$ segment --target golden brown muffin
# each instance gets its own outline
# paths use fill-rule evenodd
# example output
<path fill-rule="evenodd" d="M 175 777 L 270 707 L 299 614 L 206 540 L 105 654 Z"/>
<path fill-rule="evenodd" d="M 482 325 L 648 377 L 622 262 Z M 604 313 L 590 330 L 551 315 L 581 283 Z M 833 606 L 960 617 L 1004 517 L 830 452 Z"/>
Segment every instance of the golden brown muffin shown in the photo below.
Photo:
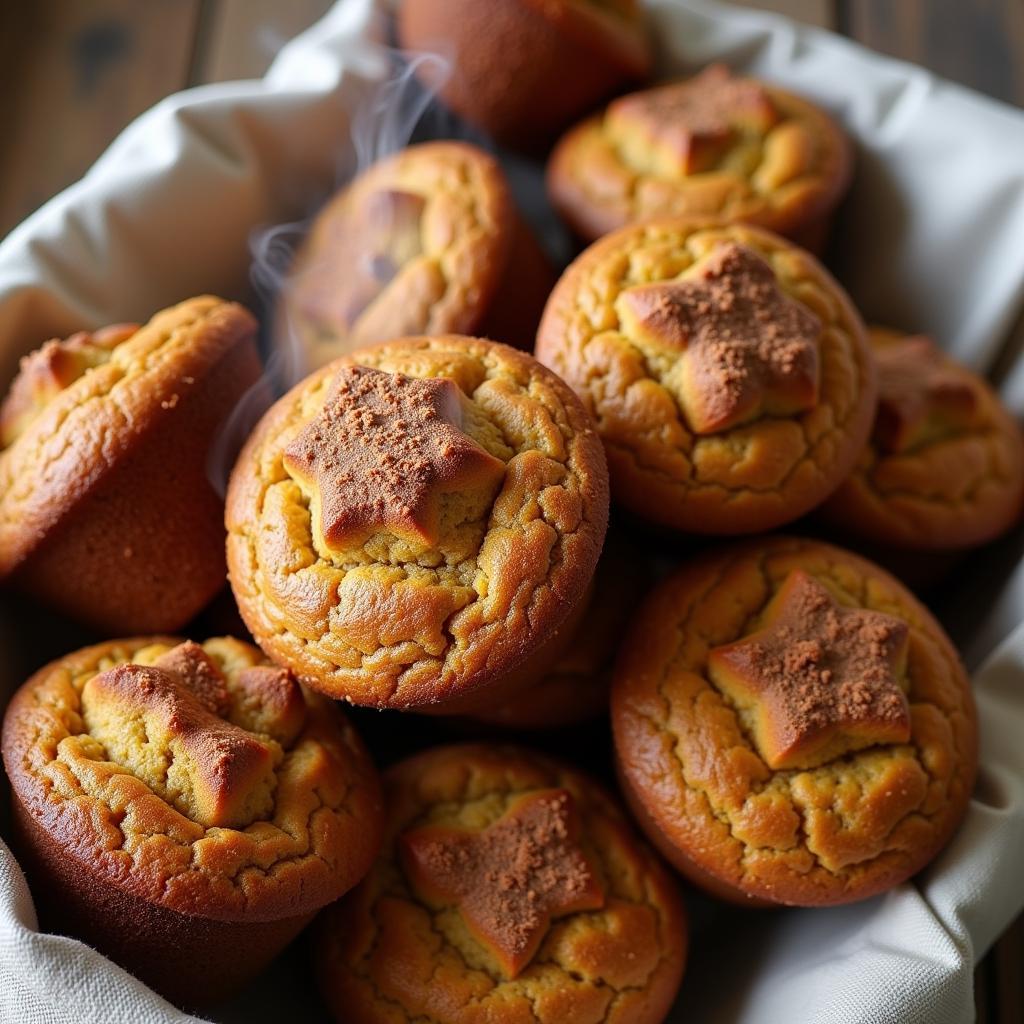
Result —
<path fill-rule="evenodd" d="M 632 222 L 665 216 L 709 216 L 765 226 L 817 252 L 823 248 L 832 211 L 846 191 L 851 177 L 852 153 L 846 137 L 826 113 L 800 97 L 752 79 L 733 76 L 726 66 L 715 64 L 693 78 L 618 98 L 602 113 L 573 128 L 558 144 L 548 164 L 548 193 L 559 212 L 578 235 L 589 241 Z"/>
<path fill-rule="evenodd" d="M 872 437 L 851 474 L 822 509 L 823 515 L 853 537 L 899 549 L 958 549 L 984 543 L 1003 533 L 1019 520 L 1024 499 L 1024 441 L 1019 427 L 985 380 L 943 354 L 930 338 L 874 327 L 869 333 L 878 366 L 879 400 Z"/>
<path fill-rule="evenodd" d="M 924 867 L 948 841 L 967 808 L 977 764 L 976 716 L 969 683 L 953 646 L 929 613 L 901 584 L 876 566 L 833 545 L 777 536 L 731 546 L 686 565 L 656 590 L 640 610 L 626 639 L 612 691 L 612 716 L 619 773 L 629 803 L 651 840 L 683 872 L 720 897 L 764 903 L 815 906 L 860 900 L 900 883 Z"/>
<path fill-rule="evenodd" d="M 11 783 L 20 854 L 47 928 L 82 937 L 172 1000 L 189 1005 L 220 997 L 255 975 L 325 905 L 343 894 L 364 875 L 379 847 L 382 816 L 379 786 L 371 761 L 353 730 L 329 701 L 304 693 L 288 671 L 269 665 L 256 647 L 230 638 L 215 638 L 201 645 L 164 636 L 107 642 L 81 650 L 41 668 L 13 697 L 3 722 L 3 762 Z"/>
<path fill-rule="evenodd" d="M 607 470 L 593 423 L 570 388 L 530 356 L 496 343 L 455 336 L 401 339 L 360 351 L 313 374 L 280 400 L 258 425 L 235 466 L 227 500 L 229 574 L 241 614 L 255 639 L 274 660 L 293 669 L 311 687 L 357 704 L 401 708 L 443 704 L 446 712 L 471 711 L 477 697 L 496 700 L 560 652 L 561 634 L 588 588 L 601 548 L 607 521 Z"/>
<path fill-rule="evenodd" d="M 501 142 L 534 151 L 544 146 L 562 129 L 616 91 L 649 76 L 651 56 L 643 13 L 638 0 L 487 0 L 405 0 L 399 7 L 397 27 L 401 46 L 407 50 L 437 53 L 451 63 L 450 73 L 439 82 L 432 64 L 420 65 L 419 72 L 452 110 Z"/>
<path fill-rule="evenodd" d="M 519 747 L 460 745 L 434 749 L 396 765 L 384 776 L 388 818 L 382 854 L 362 884 L 320 918 L 319 984 L 338 1022 L 366 1024 L 414 1020 L 423 1024 L 499 1024 L 503 1022 L 656 1024 L 665 1018 L 682 976 L 687 944 L 685 918 L 676 888 L 654 856 L 636 839 L 621 812 L 595 783 L 576 771 Z"/>
<path fill-rule="evenodd" d="M 596 572 L 591 594 L 565 649 L 549 669 L 510 698 L 482 709 L 472 716 L 474 720 L 506 728 L 530 730 L 556 728 L 588 720 L 607 713 L 613 664 L 625 626 L 652 574 L 643 550 L 637 545 L 629 543 L 623 533 L 609 532 Z"/>
<path fill-rule="evenodd" d="M 555 276 L 532 234 L 519 217 L 498 162 L 477 147 L 457 142 L 433 142 L 409 147 L 377 163 L 338 193 L 316 217 L 285 284 L 277 344 L 298 348 L 301 366 L 312 369 L 365 345 L 408 334 L 478 333 L 528 349 Z"/>
<path fill-rule="evenodd" d="M 771 233 L 752 227 L 686 219 L 657 221 L 624 229 L 593 244 L 566 271 L 549 300 L 537 339 L 537 357 L 573 385 L 595 417 L 608 456 L 614 499 L 637 514 L 676 529 L 699 533 L 738 533 L 765 530 L 798 517 L 825 499 L 849 472 L 867 437 L 875 407 L 874 365 L 861 321 L 840 286 L 810 255 Z"/>
<path fill-rule="evenodd" d="M 146 326 L 122 325 L 49 343 L 25 359 L 0 413 L 0 576 L 64 612 L 107 632 L 177 629 L 199 611 L 225 583 L 223 501 L 209 480 L 208 454 L 221 426 L 241 396 L 259 379 L 261 368 L 255 345 L 256 322 L 243 307 L 211 297 L 195 298 L 159 313 Z"/>

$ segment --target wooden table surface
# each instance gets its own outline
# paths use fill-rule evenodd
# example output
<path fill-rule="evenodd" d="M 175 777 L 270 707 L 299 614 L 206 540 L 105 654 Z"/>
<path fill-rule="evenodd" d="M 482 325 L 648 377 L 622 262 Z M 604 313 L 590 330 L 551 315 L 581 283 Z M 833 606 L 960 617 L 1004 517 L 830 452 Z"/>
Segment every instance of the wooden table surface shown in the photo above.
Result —
<path fill-rule="evenodd" d="M 52 195 L 80 177 L 111 140 L 133 118 L 169 93 L 200 83 L 260 76 L 284 41 L 311 24 L 331 4 L 328 0 L 8 0 L 0 6 L 0 139 L 0 237 Z M 1024 106 L 1024 0 L 754 0 L 746 5 L 776 11 L 809 23 L 834 29 L 877 50 L 923 65 L 938 73 L 1000 99 Z M 975 971 L 977 1019 L 985 1024 L 1024 1023 L 1024 916 L 1013 925 Z"/>

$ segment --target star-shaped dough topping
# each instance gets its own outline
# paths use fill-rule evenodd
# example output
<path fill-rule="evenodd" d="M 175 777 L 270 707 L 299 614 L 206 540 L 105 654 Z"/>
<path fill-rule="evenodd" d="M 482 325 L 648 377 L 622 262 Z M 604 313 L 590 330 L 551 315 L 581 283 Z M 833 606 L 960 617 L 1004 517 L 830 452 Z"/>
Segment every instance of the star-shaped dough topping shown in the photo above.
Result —
<path fill-rule="evenodd" d="M 981 404 L 978 391 L 964 371 L 957 369 L 942 353 L 929 337 L 913 336 L 874 346 L 879 373 L 879 401 L 873 433 L 874 441 L 881 450 L 889 454 L 903 453 L 920 445 L 978 427 Z"/>
<path fill-rule="evenodd" d="M 790 416 L 813 407 L 818 401 L 820 320 L 806 306 L 784 294 L 771 267 L 754 250 L 734 242 L 722 243 L 685 278 L 632 287 L 621 294 L 617 306 L 623 330 L 634 343 L 677 357 L 663 383 L 675 394 L 691 432 L 704 435 L 726 430 L 764 415 Z"/>
<path fill-rule="evenodd" d="M 548 931 L 552 919 L 579 911 L 602 908 L 605 897 L 598 878 L 579 844 L 579 821 L 571 793 L 558 788 L 531 792 L 514 802 L 504 815 L 483 831 L 429 825 L 404 833 L 399 841 L 404 870 L 417 893 L 431 905 L 456 905 L 470 931 L 490 951 L 507 977 L 514 978 L 528 965 Z"/>
<path fill-rule="evenodd" d="M 485 515 L 504 477 L 504 463 L 489 453 L 462 430 L 462 394 L 453 380 L 433 378 L 421 379 L 359 366 L 347 366 L 337 372 L 321 412 L 286 446 L 282 460 L 288 472 L 310 493 L 314 526 L 318 542 L 331 551 L 345 551 L 378 533 L 388 533 L 416 545 L 433 548 L 441 541 L 444 500 L 457 494 L 461 521 Z"/>
<path fill-rule="evenodd" d="M 630 164 L 670 178 L 710 170 L 738 133 L 747 132 L 763 136 L 778 122 L 778 113 L 767 91 L 756 81 L 734 77 L 725 65 L 713 64 L 691 79 L 632 94 L 614 101 L 608 108 L 605 125 Z"/>
<path fill-rule="evenodd" d="M 708 669 L 712 682 L 732 701 L 751 733 L 758 751 L 771 769 L 809 768 L 866 746 L 908 742 L 911 728 L 908 701 L 900 684 L 906 669 L 908 629 L 904 622 L 887 614 L 842 606 L 820 582 L 803 570 L 792 570 L 765 610 L 759 631 L 709 652 Z"/>
<path fill-rule="evenodd" d="M 124 663 L 95 676 L 84 685 L 81 698 L 83 717 L 90 736 L 104 745 L 107 757 L 128 770 L 190 819 L 206 827 L 242 828 L 269 815 L 273 810 L 276 766 L 282 756 L 280 746 L 225 720 L 206 706 L 213 695 L 206 684 L 189 677 L 188 653 L 175 669 Z"/>

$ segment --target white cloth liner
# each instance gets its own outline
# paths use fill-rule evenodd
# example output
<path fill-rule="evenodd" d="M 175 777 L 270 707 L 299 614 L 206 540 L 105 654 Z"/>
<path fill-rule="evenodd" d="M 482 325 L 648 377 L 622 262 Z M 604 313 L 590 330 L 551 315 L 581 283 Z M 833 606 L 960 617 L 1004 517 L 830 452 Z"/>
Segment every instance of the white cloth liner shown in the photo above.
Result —
<path fill-rule="evenodd" d="M 208 86 L 168 98 L 125 130 L 84 179 L 44 206 L 0 244 L 0 386 L 12 377 L 17 356 L 51 336 L 113 321 L 145 318 L 155 310 L 198 292 L 246 296 L 251 229 L 303 216 L 337 179 L 348 145 L 349 114 L 379 67 L 365 38 L 379 38 L 371 0 L 342 0 L 322 21 L 285 47 L 263 81 Z M 1024 410 L 1024 359 L 1012 358 L 1024 338 L 1012 337 L 1024 292 L 1024 114 L 822 31 L 793 25 L 782 18 L 696 0 L 651 2 L 665 72 L 685 72 L 717 58 L 801 91 L 833 110 L 859 142 L 856 184 L 840 220 L 837 271 L 869 318 L 934 332 L 948 349 L 978 369 L 991 369 L 999 356 L 1003 394 L 1019 414 Z M 1024 904 L 1024 691 L 1024 627 L 1006 638 L 1023 617 L 1024 566 L 997 592 L 965 573 L 963 582 L 991 612 L 964 642 L 974 663 L 1003 641 L 975 677 L 982 731 L 982 772 L 966 822 L 953 842 L 926 874 L 882 897 L 847 908 L 746 913 L 698 904 L 692 963 L 672 1020 L 748 1024 L 792 1022 L 941 1024 L 973 1020 L 972 967 Z M 191 1020 L 89 948 L 71 939 L 38 934 L 29 891 L 11 854 L 0 842 L 0 1021 L 159 1024 Z M 309 1004 L 309 1020 L 321 1013 L 287 968 L 276 967 L 254 990 L 217 1013 L 222 1020 L 272 1020 Z M 0 665 L 0 695 L 8 694 L 35 653 L 20 652 Z M 0 620 L 0 648 L 18 652 Z"/>

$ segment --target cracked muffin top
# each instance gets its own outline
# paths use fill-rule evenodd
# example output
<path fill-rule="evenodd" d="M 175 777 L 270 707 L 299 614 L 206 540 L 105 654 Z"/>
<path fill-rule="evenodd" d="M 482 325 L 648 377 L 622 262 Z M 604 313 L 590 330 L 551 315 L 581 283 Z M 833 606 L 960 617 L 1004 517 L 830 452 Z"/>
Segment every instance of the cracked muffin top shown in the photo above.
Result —
<path fill-rule="evenodd" d="M 651 595 L 626 637 L 611 696 L 616 752 L 626 794 L 650 838 L 680 870 L 717 895 L 766 903 L 825 905 L 863 899 L 900 883 L 921 869 L 947 842 L 966 810 L 977 767 L 976 717 L 970 686 L 954 648 L 934 619 L 904 587 L 871 563 L 824 543 L 779 537 L 731 546 L 683 567 Z"/>
<path fill-rule="evenodd" d="M 192 407 L 191 392 L 199 390 L 220 359 L 237 346 L 251 348 L 256 330 L 254 318 L 241 305 L 204 295 L 160 312 L 146 325 L 120 324 L 51 341 L 24 358 L 0 410 L 0 576 L 17 568 L 74 509 L 103 484 L 112 472 L 138 453 L 157 429 Z M 245 386 L 260 375 L 254 348 L 251 367 L 246 365 Z"/>
<path fill-rule="evenodd" d="M 549 300 L 537 339 L 537 357 L 573 385 L 593 414 L 606 449 L 615 499 L 640 515 L 680 530 L 702 533 L 743 533 L 768 529 L 796 518 L 824 500 L 849 472 L 866 439 L 875 405 L 874 365 L 860 319 L 840 286 L 809 254 L 773 234 L 748 226 L 686 219 L 657 221 L 624 229 L 593 244 L 567 269 Z"/>
<path fill-rule="evenodd" d="M 354 1022 L 413 1021 L 465 1024 L 487 1020 L 524 1020 L 562 1024 L 596 1021 L 650 1024 L 664 1020 L 678 987 L 686 954 L 686 925 L 675 885 L 603 791 L 582 774 L 521 748 L 462 745 L 434 749 L 396 765 L 384 776 L 388 816 L 382 854 L 362 884 L 321 918 L 319 973 L 321 987 L 338 1020 Z"/>
<path fill-rule="evenodd" d="M 733 76 L 727 67 L 715 63 L 695 77 L 618 98 L 600 114 L 581 123 L 564 136 L 553 153 L 548 166 L 548 189 L 555 206 L 579 236 L 591 240 L 632 222 L 667 216 L 710 216 L 762 225 L 816 250 L 823 244 L 828 216 L 845 191 L 851 176 L 852 157 L 848 140 L 827 114 L 802 98 L 753 79 Z"/>
<path fill-rule="evenodd" d="M 434 142 L 411 146 L 371 166 L 334 197 L 315 218 L 310 233 L 298 253 L 284 290 L 282 331 L 290 332 L 290 342 L 299 344 L 306 367 L 318 367 L 361 346 L 408 334 L 470 333 L 481 325 L 510 259 L 519 220 L 499 164 L 478 147 L 456 142 Z"/>
<path fill-rule="evenodd" d="M 156 313 L 146 325 L 121 324 L 49 342 L 25 358 L 0 409 L 0 578 L 108 636 L 174 631 L 193 618 L 223 588 L 225 579 L 223 499 L 213 480 L 222 467 L 213 465 L 225 422 L 237 404 L 260 377 L 261 365 L 255 343 L 256 321 L 241 305 L 202 295 Z"/>
<path fill-rule="evenodd" d="M 401 339 L 359 351 L 316 372 L 283 397 L 260 422 L 235 466 L 227 501 L 228 557 L 231 584 L 245 622 L 265 651 L 317 690 L 358 704 L 399 708 L 452 702 L 508 678 L 551 642 L 586 592 L 602 545 L 607 521 L 607 476 L 603 454 L 591 420 L 570 388 L 530 356 L 496 343 L 457 336 Z"/>
<path fill-rule="evenodd" d="M 270 665 L 256 647 L 230 638 L 213 638 L 200 645 L 166 636 L 107 642 L 75 652 L 41 669 L 12 698 L 3 724 L 3 760 L 16 798 L 43 832 L 96 881 L 172 911 L 225 921 L 267 921 L 311 912 L 339 897 L 363 876 L 378 849 L 381 815 L 379 785 L 372 763 L 353 730 L 329 702 L 304 692 L 288 671 Z"/>
<path fill-rule="evenodd" d="M 1024 441 L 1021 430 L 987 382 L 949 357 L 928 337 L 873 327 L 869 332 L 878 367 L 879 401 L 872 435 L 855 468 L 822 510 L 827 518 L 853 535 L 900 548 L 953 549 L 985 543 L 1008 529 L 1019 519 L 1024 498 Z"/>

